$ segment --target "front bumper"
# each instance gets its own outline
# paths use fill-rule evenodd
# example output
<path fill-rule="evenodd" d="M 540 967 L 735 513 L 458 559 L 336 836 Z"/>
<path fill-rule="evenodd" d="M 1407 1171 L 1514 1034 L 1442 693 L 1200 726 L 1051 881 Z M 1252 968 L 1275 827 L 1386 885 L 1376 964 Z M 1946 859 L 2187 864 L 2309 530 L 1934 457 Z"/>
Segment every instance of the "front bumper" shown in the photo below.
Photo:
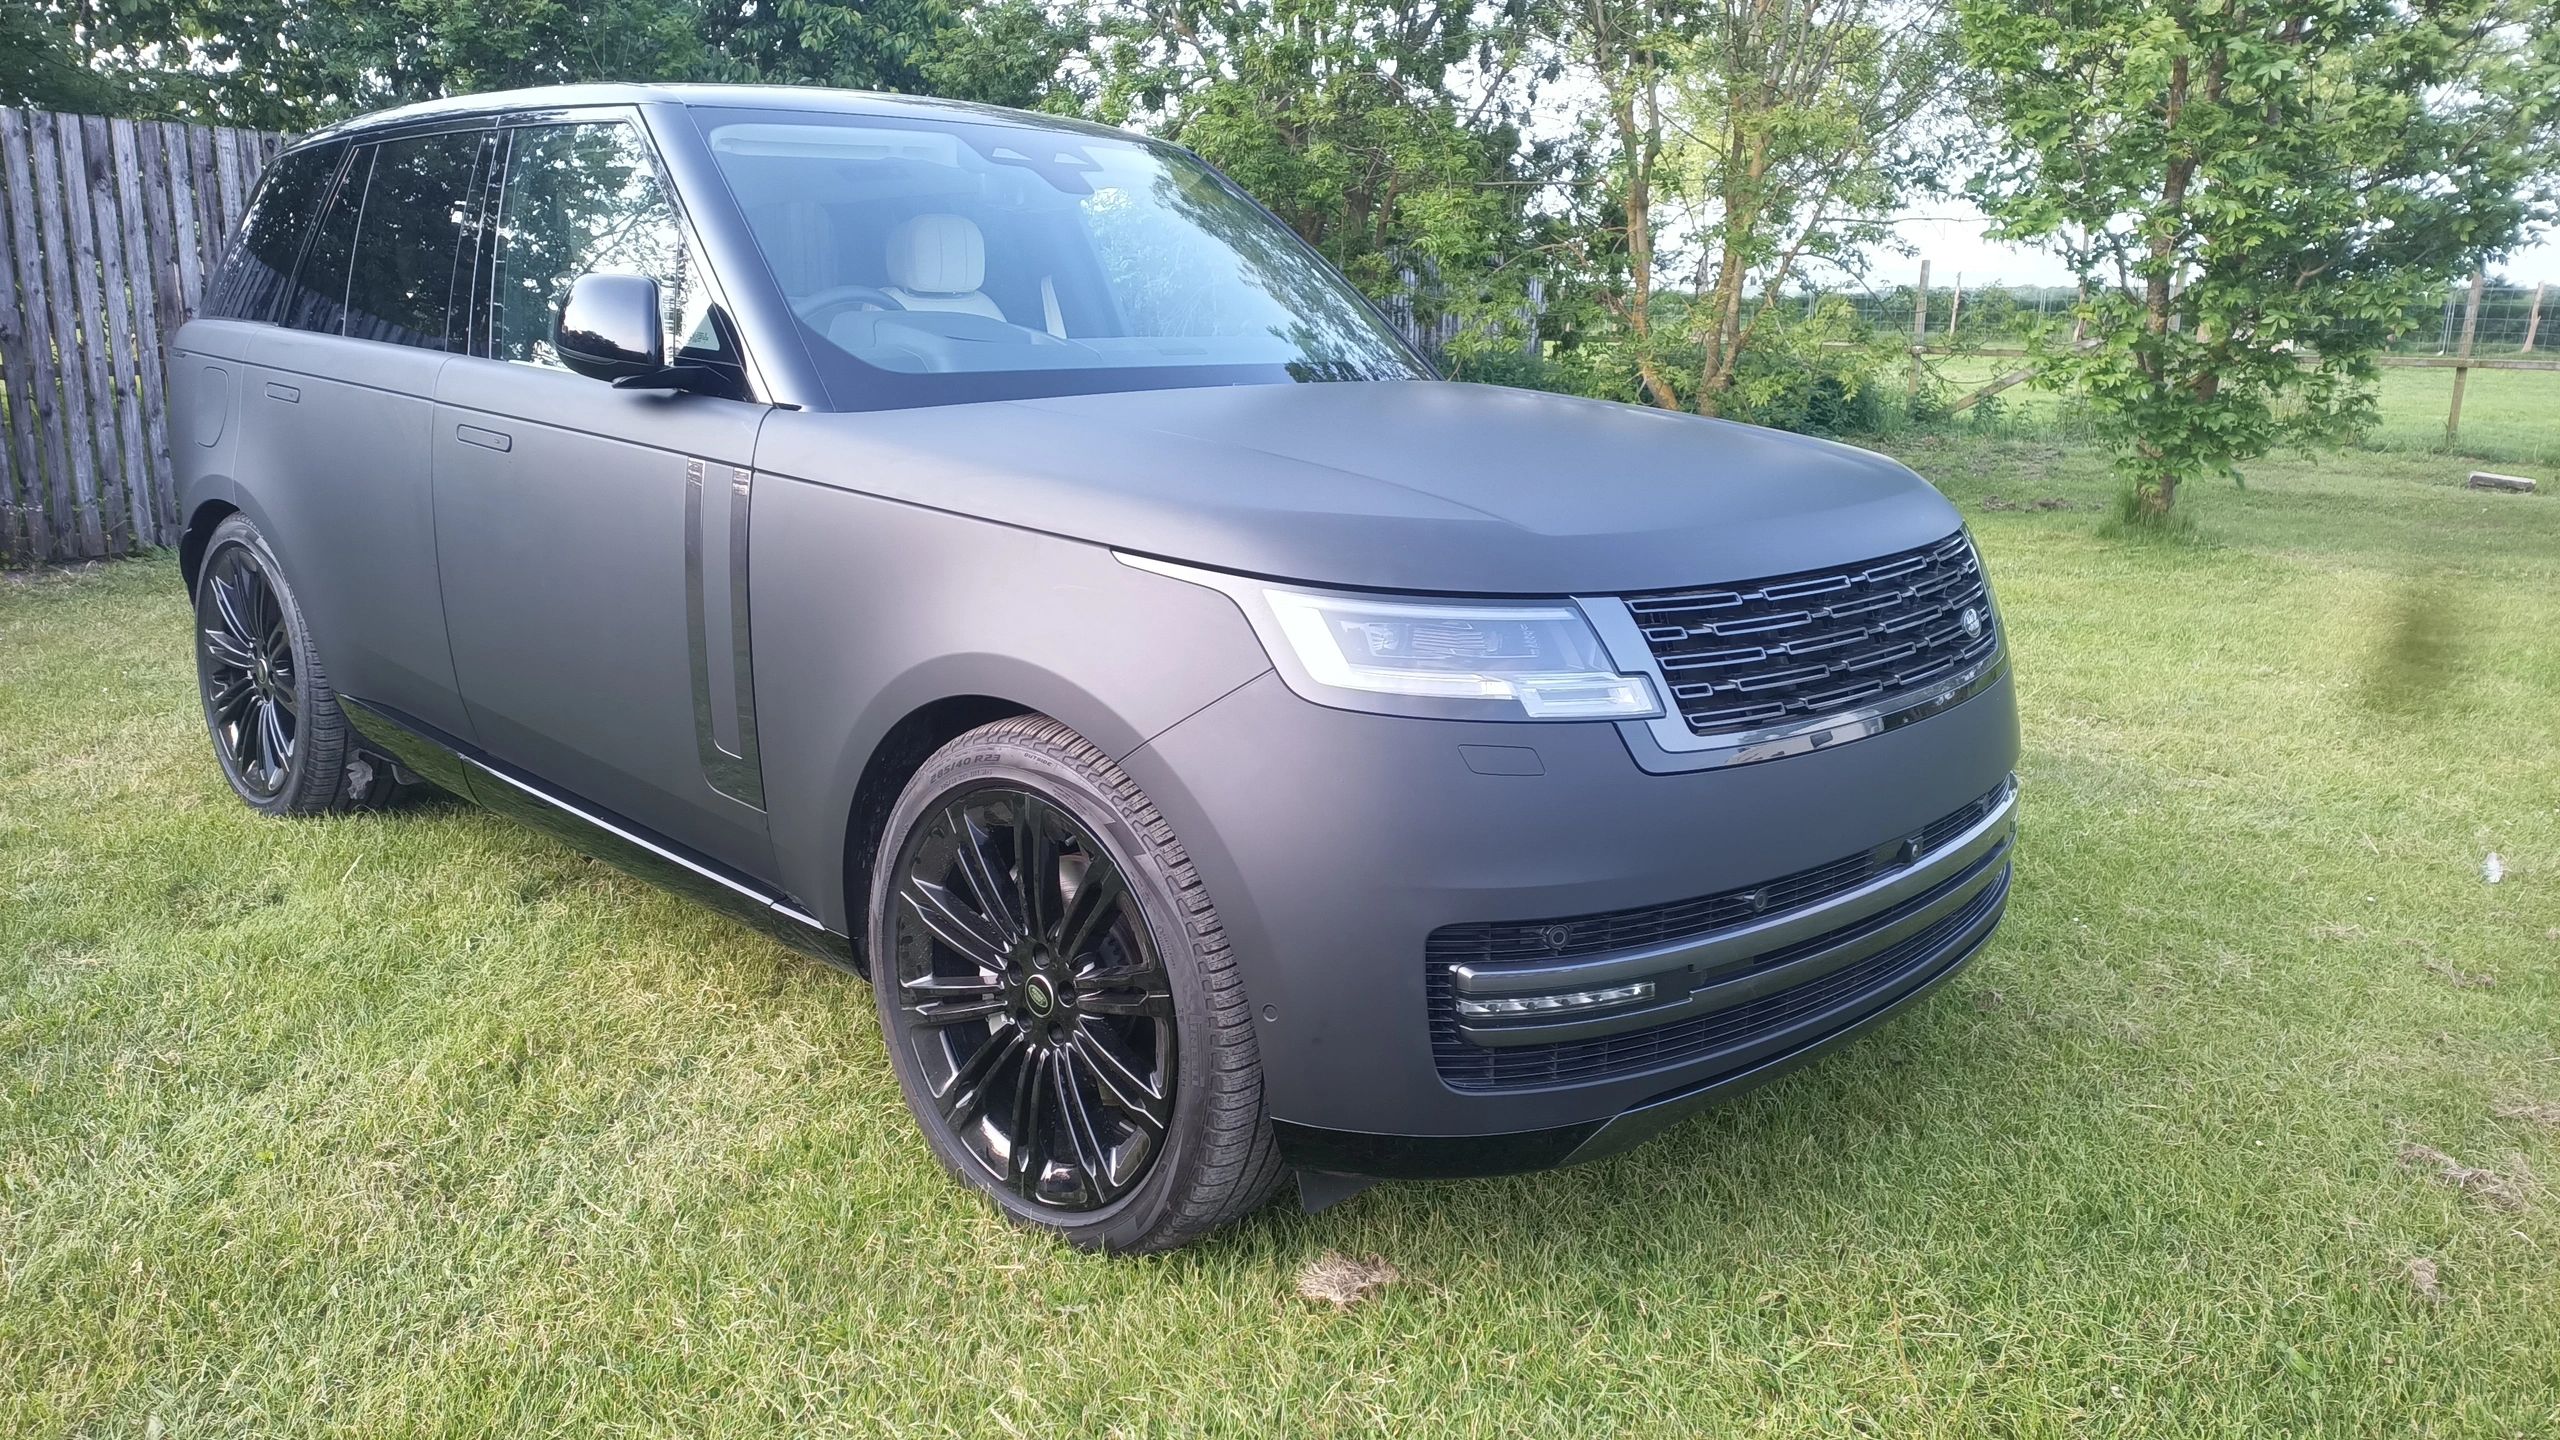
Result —
<path fill-rule="evenodd" d="M 1698 1105 L 1766 1080 L 1869 1027 L 1944 981 L 1987 941 L 2006 901 L 2015 828 L 2017 727 L 2006 673 L 1974 697 L 1929 718 L 1848 744 L 1756 764 L 1680 770 L 1635 727 L 1444 722 L 1375 716 L 1311 706 L 1267 675 L 1168 731 L 1124 761 L 1180 834 L 1216 900 L 1257 1017 L 1267 1100 L 1287 1158 L 1305 1168 L 1387 1177 L 1493 1174 L 1581 1161 L 1632 1145 Z M 1855 883 L 1653 943 L 1569 948 L 1553 963 L 1426 963 L 1435 933 L 1492 922 L 1621 915 L 1837 871 L 1845 856 L 1873 862 Z M 1632 984 L 1642 996 L 1578 1012 L 1482 1004 L 1486 999 L 1606 991 Z M 1893 853 L 1926 833 L 1926 851 Z M 1931 830 L 1963 815 L 1955 834 Z"/>

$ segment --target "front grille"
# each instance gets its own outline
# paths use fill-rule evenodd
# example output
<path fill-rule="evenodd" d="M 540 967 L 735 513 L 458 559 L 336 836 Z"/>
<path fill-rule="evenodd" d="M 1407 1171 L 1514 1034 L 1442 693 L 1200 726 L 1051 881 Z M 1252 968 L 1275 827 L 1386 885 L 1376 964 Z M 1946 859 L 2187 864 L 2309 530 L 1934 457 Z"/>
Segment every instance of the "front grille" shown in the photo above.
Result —
<path fill-rule="evenodd" d="M 1475 1046 L 1458 1034 L 1450 969 L 1457 964 L 1489 965 L 1545 963 L 1677 943 L 1754 919 L 1765 919 L 1836 897 L 1894 868 L 1897 845 L 1890 844 L 1764 883 L 1673 903 L 1560 919 L 1455 924 L 1433 931 L 1426 944 L 1426 989 L 1435 1062 L 1443 1079 L 1458 1089 L 1497 1089 L 1589 1081 L 1691 1060 L 1831 1003 L 1863 986 L 1883 987 L 1924 960 L 1952 934 L 1943 923 L 1869 960 L 1742 1006 L 1646 1031 L 1548 1046 L 1497 1048 Z M 2005 783 L 1919 830 L 1920 856 L 1932 854 L 1984 820 L 2009 792 Z M 1755 968 L 1786 961 L 1837 942 L 1837 932 L 1755 959 Z M 1930 903 L 1934 890 L 1885 915 L 1853 922 L 1849 928 L 1866 928 Z M 1833 983 L 1851 975 L 1868 977 L 1836 988 Z M 1791 996 L 1805 1002 L 1799 1010 L 1785 1006 Z M 1903 965 L 1882 964 L 1893 955 L 1903 955 Z M 1960 914 L 1978 919 L 1978 903 Z"/>
<path fill-rule="evenodd" d="M 1977 553 L 1961 531 L 1938 542 L 1846 568 L 1805 572 L 1723 586 L 1625 597 L 1691 731 L 1708 736 L 1764 728 L 1882 704 L 1955 678 L 1982 664 L 1997 647 L 1996 623 Z"/>

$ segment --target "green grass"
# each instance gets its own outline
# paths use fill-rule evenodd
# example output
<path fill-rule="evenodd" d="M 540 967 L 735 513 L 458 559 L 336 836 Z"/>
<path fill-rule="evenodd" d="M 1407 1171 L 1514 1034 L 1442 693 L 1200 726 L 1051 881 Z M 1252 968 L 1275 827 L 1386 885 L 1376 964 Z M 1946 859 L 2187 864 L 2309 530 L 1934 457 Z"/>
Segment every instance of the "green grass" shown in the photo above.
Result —
<path fill-rule="evenodd" d="M 1827 1061 L 1599 1167 L 1505 1181 L 1387 1187 L 1312 1219 L 1279 1207 L 1189 1252 L 1131 1263 L 1085 1257 L 1008 1228 L 942 1177 L 901 1110 L 862 987 L 480 813 L 450 805 L 304 824 L 254 819 L 221 790 L 194 712 L 183 605 L 164 562 L 0 579 L 0 1435 L 1124 1435 L 2549 1435 L 2560 1422 L 2560 1192 L 2560 1131 L 2498 1112 L 2560 1091 L 2560 498 L 2473 495 L 2426 456 L 2363 455 L 2257 466 L 2248 489 L 2196 487 L 2197 540 L 2126 545 L 2095 537 L 2113 488 L 2099 459 L 2051 445 L 1924 435 L 1905 448 L 1977 525 L 2013 629 L 2026 734 L 2027 834 L 2011 920 L 1974 968 L 1937 998 Z M 1390 1259 L 1403 1278 L 1343 1312 L 1295 1296 L 1298 1267 L 1329 1249 Z M 2414 1142 L 2515 1180 L 2523 1207 L 2504 1210 L 2398 1158 Z M 2444 1298 L 2421 1298 L 2407 1277 L 2413 1259 L 2435 1263 Z"/>
<path fill-rule="evenodd" d="M 2383 371 L 2376 389 L 2377 421 L 2356 443 L 2361 450 L 2438 456 L 2446 470 L 2467 470 L 2473 461 L 2525 469 L 2548 485 L 2560 476 L 2560 371 L 2473 370 L 2468 377 L 2458 443 L 2449 454 L 2445 445 L 2445 424 L 2452 384 L 2451 370 L 2395 368 Z M 2059 395 L 2021 384 L 1999 393 L 1989 414 L 1999 417 L 1994 428 L 2031 433 L 2053 429 L 2061 408 Z M 1967 355 L 1939 359 L 1933 366 L 1952 400 L 2025 363 L 2017 358 Z"/>

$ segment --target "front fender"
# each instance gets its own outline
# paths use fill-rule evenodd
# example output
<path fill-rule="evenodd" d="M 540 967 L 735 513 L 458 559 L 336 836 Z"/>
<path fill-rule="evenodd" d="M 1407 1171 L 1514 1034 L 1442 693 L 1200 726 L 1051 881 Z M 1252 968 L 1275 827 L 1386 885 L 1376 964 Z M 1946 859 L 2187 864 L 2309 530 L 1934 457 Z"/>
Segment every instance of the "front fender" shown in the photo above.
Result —
<path fill-rule="evenodd" d="M 832 929 L 854 932 L 845 896 L 847 824 L 870 757 L 900 721 L 939 701 L 980 696 L 1050 715 L 1119 757 L 1269 669 L 1269 661 L 1234 603 L 1211 591 L 1123 565 L 1104 547 L 786 477 L 759 476 L 753 502 L 749 588 L 759 727 L 769 817 L 781 884 Z"/>

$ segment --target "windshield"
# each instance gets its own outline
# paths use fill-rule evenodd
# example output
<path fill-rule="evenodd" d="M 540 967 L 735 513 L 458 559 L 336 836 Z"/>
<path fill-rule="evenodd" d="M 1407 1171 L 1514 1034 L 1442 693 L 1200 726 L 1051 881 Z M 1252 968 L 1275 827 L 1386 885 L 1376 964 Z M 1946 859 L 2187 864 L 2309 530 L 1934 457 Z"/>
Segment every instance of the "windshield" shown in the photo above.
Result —
<path fill-rule="evenodd" d="M 1205 166 L 1168 147 L 1012 125 L 776 111 L 697 111 L 712 151 L 840 409 L 866 409 L 1038 395 L 1221 384 L 1420 378 L 1424 373 L 1407 348 L 1318 255 Z"/>

